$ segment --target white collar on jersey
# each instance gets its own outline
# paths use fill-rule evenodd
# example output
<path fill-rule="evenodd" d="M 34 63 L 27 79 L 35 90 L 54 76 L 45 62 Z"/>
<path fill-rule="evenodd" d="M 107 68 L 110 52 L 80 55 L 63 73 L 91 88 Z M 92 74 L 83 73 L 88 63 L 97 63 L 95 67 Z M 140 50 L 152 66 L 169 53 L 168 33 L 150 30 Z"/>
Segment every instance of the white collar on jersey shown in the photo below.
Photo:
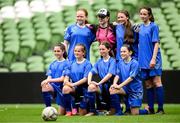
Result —
<path fill-rule="evenodd" d="M 107 59 L 102 58 L 104 59 L 103 60 L 104 62 L 108 62 L 110 58 L 110 57 L 109 55 Z"/>
<path fill-rule="evenodd" d="M 77 63 L 79 64 L 83 63 L 86 59 L 84 57 L 82 61 L 80 61 L 76 60 Z"/>

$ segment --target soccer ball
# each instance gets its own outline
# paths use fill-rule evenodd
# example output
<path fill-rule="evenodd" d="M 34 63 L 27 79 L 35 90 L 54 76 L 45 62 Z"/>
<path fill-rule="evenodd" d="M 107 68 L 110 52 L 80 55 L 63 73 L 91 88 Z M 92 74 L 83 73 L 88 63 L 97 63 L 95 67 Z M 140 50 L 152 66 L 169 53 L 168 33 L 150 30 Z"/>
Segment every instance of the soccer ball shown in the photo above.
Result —
<path fill-rule="evenodd" d="M 58 116 L 58 114 L 57 110 L 53 107 L 47 107 L 43 109 L 42 114 L 42 119 L 45 121 L 56 121 Z"/>

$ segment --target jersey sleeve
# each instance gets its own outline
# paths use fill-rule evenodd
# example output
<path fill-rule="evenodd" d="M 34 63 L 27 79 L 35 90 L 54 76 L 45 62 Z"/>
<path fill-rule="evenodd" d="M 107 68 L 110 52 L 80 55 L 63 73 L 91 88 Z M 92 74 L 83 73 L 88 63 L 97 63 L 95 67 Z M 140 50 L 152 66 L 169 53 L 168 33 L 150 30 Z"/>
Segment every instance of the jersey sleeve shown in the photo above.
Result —
<path fill-rule="evenodd" d="M 159 27 L 156 25 L 155 24 L 152 28 L 152 42 L 159 42 Z"/>
<path fill-rule="evenodd" d="M 70 76 L 71 70 L 71 68 L 72 62 L 68 62 L 67 65 L 67 66 L 64 71 L 63 74 L 65 76 Z"/>
<path fill-rule="evenodd" d="M 69 26 L 68 28 L 67 26 L 64 36 L 64 40 L 68 41 L 69 43 L 71 36 L 71 26 Z"/>
<path fill-rule="evenodd" d="M 110 73 L 114 75 L 116 74 L 116 63 L 115 59 L 109 59 L 111 60 L 110 63 L 108 73 Z"/>
<path fill-rule="evenodd" d="M 51 66 L 52 68 L 52 63 L 51 63 L 48 68 L 47 72 L 46 73 L 47 76 L 52 76 L 52 70 Z"/>
<path fill-rule="evenodd" d="M 84 77 L 88 78 L 87 77 L 88 75 L 92 68 L 92 67 L 91 63 L 88 63 L 85 68 L 84 74 Z"/>
<path fill-rule="evenodd" d="M 116 75 L 119 76 L 120 74 L 120 69 L 119 68 L 120 64 L 119 61 L 116 65 Z"/>
<path fill-rule="evenodd" d="M 91 43 L 92 42 L 95 41 L 96 35 L 91 29 L 90 38 Z"/>
<path fill-rule="evenodd" d="M 139 67 L 138 62 L 133 62 L 130 67 L 130 77 L 135 78 L 139 71 Z"/>
<path fill-rule="evenodd" d="M 68 70 L 70 66 L 69 67 L 70 63 L 71 62 L 67 61 L 66 62 L 63 72 L 62 70 L 62 76 L 65 76 L 66 74 L 67 69 Z"/>
<path fill-rule="evenodd" d="M 94 65 L 90 72 L 93 74 L 98 74 L 98 69 L 99 59 Z"/>

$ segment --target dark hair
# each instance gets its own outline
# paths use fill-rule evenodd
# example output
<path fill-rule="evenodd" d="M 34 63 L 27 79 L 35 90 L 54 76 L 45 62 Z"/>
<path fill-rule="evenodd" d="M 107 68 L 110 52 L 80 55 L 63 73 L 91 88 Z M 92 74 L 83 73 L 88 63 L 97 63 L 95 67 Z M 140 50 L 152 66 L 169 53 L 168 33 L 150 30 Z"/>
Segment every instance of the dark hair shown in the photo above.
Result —
<path fill-rule="evenodd" d="M 87 10 L 83 8 L 80 8 L 76 10 L 79 11 L 83 11 L 84 12 L 86 17 L 88 17 L 88 11 Z M 89 23 L 88 22 L 88 20 L 85 20 L 85 24 Z"/>
<path fill-rule="evenodd" d="M 156 21 L 155 20 L 152 12 L 152 9 L 149 7 L 143 6 L 145 7 L 140 8 L 139 11 L 139 12 L 143 9 L 144 9 L 148 11 L 148 15 L 150 16 L 149 20 L 152 22 Z"/>
<path fill-rule="evenodd" d="M 127 22 L 128 23 L 124 25 L 125 27 L 124 41 L 125 42 L 129 43 L 133 43 L 134 41 L 134 36 L 132 28 L 132 25 L 129 19 L 130 19 L 130 16 L 128 11 L 126 10 L 121 10 L 117 12 L 117 16 L 119 13 L 123 13 L 128 19 Z"/>
<path fill-rule="evenodd" d="M 104 41 L 102 42 L 98 45 L 103 45 L 108 49 L 110 49 L 109 54 L 111 57 L 114 57 L 114 55 L 111 45 L 108 41 Z"/>
<path fill-rule="evenodd" d="M 86 58 L 86 48 L 84 44 L 83 44 L 80 43 L 76 44 L 75 48 L 77 46 L 81 46 L 82 47 L 82 51 L 83 51 L 85 55 L 84 58 Z"/>
<path fill-rule="evenodd" d="M 104 45 L 107 49 L 111 49 L 111 46 L 109 42 L 108 41 L 104 41 L 100 43 L 100 45 Z"/>
<path fill-rule="evenodd" d="M 57 44 L 53 47 L 57 46 L 61 48 L 60 49 L 64 52 L 63 56 L 66 60 L 67 56 L 67 54 L 66 49 L 64 44 L 60 43 L 58 44 Z"/>
<path fill-rule="evenodd" d="M 122 47 L 126 47 L 130 53 L 131 50 L 133 52 L 132 46 L 129 44 L 123 44 Z"/>

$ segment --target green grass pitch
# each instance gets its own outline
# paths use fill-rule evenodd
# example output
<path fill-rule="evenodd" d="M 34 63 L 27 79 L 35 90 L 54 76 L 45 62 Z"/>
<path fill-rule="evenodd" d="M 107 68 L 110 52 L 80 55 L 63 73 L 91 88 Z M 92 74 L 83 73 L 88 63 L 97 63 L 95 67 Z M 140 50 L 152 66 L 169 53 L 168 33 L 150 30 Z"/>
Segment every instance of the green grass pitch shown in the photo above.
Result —
<path fill-rule="evenodd" d="M 82 116 L 71 116 L 73 117 L 59 116 L 57 120 L 58 121 L 49 121 L 52 123 L 180 123 L 180 104 L 166 104 L 164 105 L 166 114 L 162 115 L 153 115 L 133 116 L 92 116 L 88 117 Z M 44 105 L 42 104 L 0 104 L 0 123 L 41 123 L 46 122 L 41 119 L 41 113 L 44 107 Z M 56 105 L 52 105 L 55 106 L 57 109 L 57 106 Z"/>

